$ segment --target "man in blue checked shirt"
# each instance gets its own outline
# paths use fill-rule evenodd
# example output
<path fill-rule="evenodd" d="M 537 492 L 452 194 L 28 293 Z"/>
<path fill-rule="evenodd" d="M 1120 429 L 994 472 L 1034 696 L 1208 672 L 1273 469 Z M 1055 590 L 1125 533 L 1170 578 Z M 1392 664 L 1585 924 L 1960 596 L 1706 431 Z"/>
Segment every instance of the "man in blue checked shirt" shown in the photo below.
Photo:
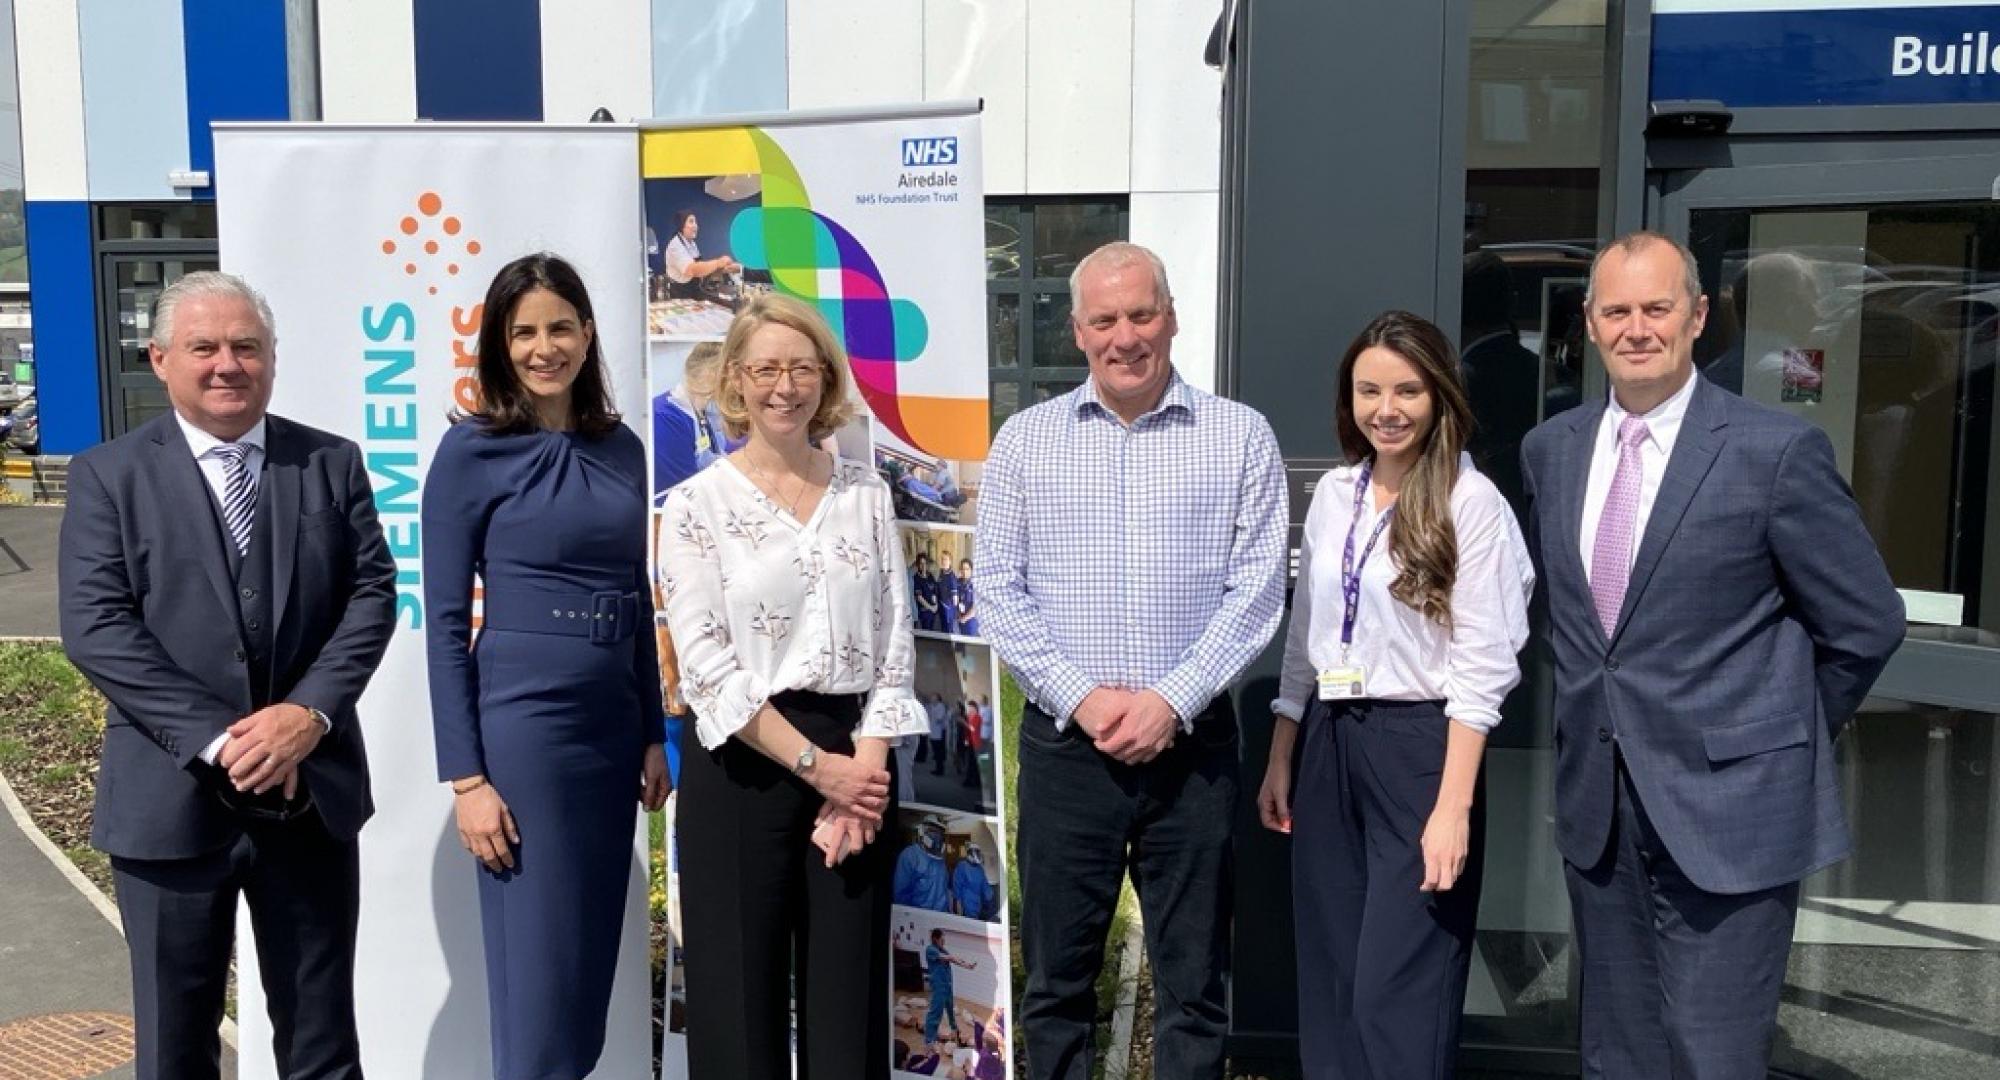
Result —
<path fill-rule="evenodd" d="M 1288 511 L 1280 452 L 1267 422 L 1251 408 L 1198 391 L 1178 378 L 1170 357 L 1177 324 L 1164 265 L 1145 247 L 1114 242 L 1085 257 L 1070 278 L 1073 332 L 1091 372 L 1085 386 L 1012 417 L 996 437 L 983 474 L 973 576 L 986 637 L 1028 694 L 1019 737 L 1019 856 L 1024 894 L 1022 936 L 1027 975 L 1021 1015 L 1030 1078 L 1084 1080 L 1092 1066 L 1094 987 L 1122 877 L 1133 871 L 1154 978 L 1156 1077 L 1213 1080 L 1222 1076 L 1227 1010 L 1220 973 L 1229 920 L 1230 832 L 1238 792 L 1237 723 L 1225 691 L 1272 637 L 1280 620 Z"/>

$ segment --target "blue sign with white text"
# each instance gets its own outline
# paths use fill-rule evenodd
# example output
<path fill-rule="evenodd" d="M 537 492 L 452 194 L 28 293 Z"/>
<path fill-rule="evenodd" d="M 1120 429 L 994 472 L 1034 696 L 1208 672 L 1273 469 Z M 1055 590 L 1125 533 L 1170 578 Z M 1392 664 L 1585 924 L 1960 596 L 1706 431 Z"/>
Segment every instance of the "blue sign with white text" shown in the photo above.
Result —
<path fill-rule="evenodd" d="M 2000 4 L 1961 4 L 1952 6 L 1656 13 L 1652 23 L 1651 94 L 1652 100 L 1716 99 L 1733 108 L 1785 106 L 1923 104 L 2000 101 Z"/>

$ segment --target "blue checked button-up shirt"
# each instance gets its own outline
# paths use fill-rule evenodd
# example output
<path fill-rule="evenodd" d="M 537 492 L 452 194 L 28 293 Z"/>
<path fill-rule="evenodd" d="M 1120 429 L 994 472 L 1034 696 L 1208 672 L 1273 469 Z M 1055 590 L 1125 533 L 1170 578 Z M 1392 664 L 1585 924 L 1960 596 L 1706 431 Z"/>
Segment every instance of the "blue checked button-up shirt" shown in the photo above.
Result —
<path fill-rule="evenodd" d="M 1174 375 L 1158 406 L 1127 427 L 1098 398 L 1092 383 L 1012 417 L 996 437 L 981 477 L 974 577 L 986 637 L 1031 698 L 1063 726 L 1096 686 L 1156 690 L 1186 726 L 1269 642 L 1281 620 L 1288 520 L 1287 493 L 1280 452 L 1266 419 L 1247 406 L 1199 391 Z"/>

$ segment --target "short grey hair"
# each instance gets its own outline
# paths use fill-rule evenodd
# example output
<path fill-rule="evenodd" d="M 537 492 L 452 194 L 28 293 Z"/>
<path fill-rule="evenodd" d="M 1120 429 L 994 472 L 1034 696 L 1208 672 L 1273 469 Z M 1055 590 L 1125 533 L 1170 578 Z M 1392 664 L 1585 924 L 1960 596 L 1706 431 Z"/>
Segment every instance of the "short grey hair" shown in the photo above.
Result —
<path fill-rule="evenodd" d="M 1101 266 L 1107 269 L 1121 269 L 1142 262 L 1149 266 L 1154 281 L 1156 300 L 1164 307 L 1172 304 L 1172 295 L 1164 262 L 1155 252 L 1141 245 L 1120 241 L 1105 243 L 1078 261 L 1069 278 L 1069 294 L 1073 311 L 1080 297 L 1080 282 L 1086 272 Z"/>
<path fill-rule="evenodd" d="M 1684 276 L 1683 287 L 1691 304 L 1696 303 L 1703 294 L 1697 259 L 1686 245 L 1661 233 L 1650 230 L 1636 230 L 1616 238 L 1597 252 L 1591 264 L 1584 302 L 1586 311 L 1594 306 L 1595 286 L 1599 268 L 1606 255 L 1617 249 L 1628 258 L 1635 256 L 1651 245 L 1657 243 L 1667 245 L 1676 251 L 1682 260 Z"/>
<path fill-rule="evenodd" d="M 173 325 L 178 306 L 186 300 L 200 298 L 232 298 L 246 301 L 254 308 L 264 329 L 267 347 L 276 347 L 275 317 L 265 297 L 236 275 L 218 271 L 195 271 L 181 277 L 163 291 L 156 302 L 152 323 L 150 343 L 163 350 L 171 348 L 173 341 Z"/>

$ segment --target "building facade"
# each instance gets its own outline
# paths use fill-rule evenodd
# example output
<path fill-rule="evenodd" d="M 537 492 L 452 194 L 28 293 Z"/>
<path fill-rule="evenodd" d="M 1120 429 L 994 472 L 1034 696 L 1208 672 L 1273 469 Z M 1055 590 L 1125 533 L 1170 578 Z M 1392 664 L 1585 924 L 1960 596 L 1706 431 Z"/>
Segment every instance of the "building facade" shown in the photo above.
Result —
<path fill-rule="evenodd" d="M 179 273 L 216 264 L 210 120 L 294 118 L 339 122 L 681 118 L 970 98 L 983 99 L 993 422 L 1084 377 L 1066 325 L 1068 269 L 1104 239 L 1131 238 L 1161 250 L 1175 276 L 1182 373 L 1270 415 L 1294 473 L 1294 508 L 1337 454 L 1331 421 L 1334 363 L 1352 333 L 1383 308 L 1411 308 L 1454 332 L 1469 362 L 1507 365 L 1509 392 L 1478 402 L 1484 460 L 1505 488 L 1509 446 L 1527 426 L 1606 391 L 1582 335 L 1580 297 L 1590 259 L 1607 237 L 1645 225 L 1682 239 L 1696 252 L 1714 309 L 1696 355 L 1711 380 L 1825 427 L 1912 616 L 1907 641 L 1839 747 L 1856 855 L 1807 882 L 1775 1062 L 1782 1073 L 1819 1077 L 1992 1076 L 2000 1066 L 2000 409 L 2000 4 L 1930 0 L 1390 0 L 1338 4 L 1251 0 L 4 0 L 18 73 L 19 179 L 0 151 L 0 364 L 31 357 L 46 453 L 67 454 L 117 434 L 166 407 L 142 351 L 152 297 Z M 1560 862 L 1552 843 L 1552 733 L 1545 662 L 1533 649 L 1489 754 L 1489 853 L 1480 942 L 1464 1037 L 1471 1067 L 1573 1075 L 1576 990 Z M 1300 1023 L 1292 993 L 1287 840 L 1260 831 L 1247 801 L 1241 814 L 1232 1014 L 1238 1060 L 1287 1060 Z M 1246 761 L 1261 765 L 1276 674 L 1271 656 L 1241 689 Z M 25 261 L 7 235 L 13 186 L 24 196 Z M 315 363 L 312 341 L 285 340 L 285 364 Z M 1203 61 L 1220 15 L 1219 72 Z M 5 320 L 26 301 L 32 330 Z"/>
<path fill-rule="evenodd" d="M 144 358 L 150 299 L 179 274 L 216 265 L 213 199 L 230 181 L 212 170 L 210 121 L 293 118 L 345 123 L 475 120 L 587 121 L 600 107 L 620 120 L 665 119 L 976 98 L 982 101 L 996 359 L 995 417 L 1078 382 L 1083 363 L 1068 339 L 1066 277 L 1077 256 L 1106 239 L 1130 238 L 1155 246 L 1175 269 L 1185 371 L 1193 382 L 1213 385 L 1220 77 L 1201 57 L 1218 12 L 1213 0 L 1069 2 L 1065 0 L 871 0 L 836 3 L 766 0 L 695 4 L 656 0 L 13 0 L 34 364 L 46 453 L 66 454 L 125 431 L 166 406 Z M 284 342 L 286 363 L 312 363 L 311 342 Z"/>

